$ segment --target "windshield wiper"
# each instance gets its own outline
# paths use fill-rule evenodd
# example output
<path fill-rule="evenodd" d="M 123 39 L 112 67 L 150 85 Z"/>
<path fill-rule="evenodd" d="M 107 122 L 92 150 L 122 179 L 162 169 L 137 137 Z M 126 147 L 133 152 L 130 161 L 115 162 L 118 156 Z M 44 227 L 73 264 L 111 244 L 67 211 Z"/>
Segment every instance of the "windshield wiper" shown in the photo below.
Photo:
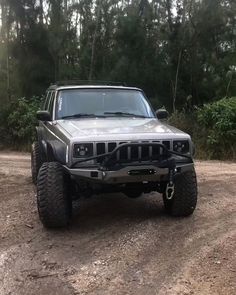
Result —
<path fill-rule="evenodd" d="M 104 112 L 104 115 L 109 115 L 124 116 L 129 116 L 143 118 L 147 118 L 146 116 L 142 115 L 135 114 L 127 112 Z"/>
<path fill-rule="evenodd" d="M 104 118 L 107 116 L 101 115 L 91 114 L 83 113 L 79 113 L 77 114 L 69 115 L 61 117 L 61 119 L 74 118 L 78 118 L 89 117 L 93 118 L 100 117 Z"/>

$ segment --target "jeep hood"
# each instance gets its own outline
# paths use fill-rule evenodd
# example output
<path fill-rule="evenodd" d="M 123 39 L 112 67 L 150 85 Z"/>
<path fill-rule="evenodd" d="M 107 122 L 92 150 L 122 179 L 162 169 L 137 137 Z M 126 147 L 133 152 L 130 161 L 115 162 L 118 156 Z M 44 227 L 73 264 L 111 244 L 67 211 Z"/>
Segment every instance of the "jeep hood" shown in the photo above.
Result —
<path fill-rule="evenodd" d="M 83 118 L 72 120 L 58 120 L 56 124 L 59 130 L 67 136 L 72 138 L 76 141 L 108 141 L 113 140 L 117 141 L 122 140 L 153 140 L 171 139 L 176 138 L 189 139 L 190 137 L 189 135 L 181 131 L 176 128 L 161 122 L 154 118 L 140 118 L 113 118 Z"/>

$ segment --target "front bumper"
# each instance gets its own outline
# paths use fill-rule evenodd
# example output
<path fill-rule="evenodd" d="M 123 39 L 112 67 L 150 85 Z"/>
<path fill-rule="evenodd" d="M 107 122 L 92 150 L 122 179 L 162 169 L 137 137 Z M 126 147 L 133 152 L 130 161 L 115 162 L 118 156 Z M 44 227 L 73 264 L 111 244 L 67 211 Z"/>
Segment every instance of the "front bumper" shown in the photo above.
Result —
<path fill-rule="evenodd" d="M 191 156 L 185 156 L 167 149 L 167 147 L 162 144 L 158 143 L 125 143 L 114 149 L 112 152 L 89 158 L 75 162 L 71 167 L 65 166 L 64 167 L 67 172 L 76 179 L 83 178 L 89 181 L 111 184 L 116 184 L 142 182 L 152 182 L 169 181 L 174 174 L 184 172 L 192 169 L 194 165 Z M 116 154 L 124 147 L 133 147 L 135 146 L 139 147 L 142 146 L 161 147 L 163 151 L 155 160 L 151 157 L 147 160 L 141 159 L 137 162 L 134 161 L 126 162 L 116 160 Z M 78 164 L 82 164 L 95 159 L 102 159 L 101 164 L 100 162 L 96 168 L 88 167 L 74 167 Z"/>
<path fill-rule="evenodd" d="M 68 173 L 76 179 L 81 178 L 85 179 L 89 181 L 96 182 L 111 184 L 131 183 L 138 182 L 153 182 L 168 181 L 169 169 L 170 168 L 166 167 L 165 168 L 156 166 L 156 165 L 151 164 L 149 165 L 142 165 L 132 166 L 134 165 L 124 167 L 114 171 L 110 170 L 103 171 L 99 169 L 87 168 L 69 168 L 65 165 L 64 167 Z M 175 173 L 182 173 L 192 169 L 194 165 L 191 161 L 191 163 L 177 163 L 175 169 Z"/>

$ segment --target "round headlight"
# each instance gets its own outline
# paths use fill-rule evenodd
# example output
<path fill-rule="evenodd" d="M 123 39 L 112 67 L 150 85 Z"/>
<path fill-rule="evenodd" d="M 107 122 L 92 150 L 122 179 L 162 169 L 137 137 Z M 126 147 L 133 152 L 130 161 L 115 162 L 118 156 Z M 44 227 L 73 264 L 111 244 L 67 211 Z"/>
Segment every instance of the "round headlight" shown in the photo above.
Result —
<path fill-rule="evenodd" d="M 173 150 L 180 153 L 188 153 L 189 151 L 189 142 L 186 140 L 180 140 L 178 141 L 174 141 L 173 144 Z"/>
<path fill-rule="evenodd" d="M 89 157 L 93 156 L 93 144 L 91 143 L 86 143 L 82 144 L 76 144 L 74 147 L 74 157 Z"/>
<path fill-rule="evenodd" d="M 85 156 L 87 154 L 88 150 L 88 148 L 82 145 L 80 145 L 77 149 L 78 155 L 81 156 Z"/>

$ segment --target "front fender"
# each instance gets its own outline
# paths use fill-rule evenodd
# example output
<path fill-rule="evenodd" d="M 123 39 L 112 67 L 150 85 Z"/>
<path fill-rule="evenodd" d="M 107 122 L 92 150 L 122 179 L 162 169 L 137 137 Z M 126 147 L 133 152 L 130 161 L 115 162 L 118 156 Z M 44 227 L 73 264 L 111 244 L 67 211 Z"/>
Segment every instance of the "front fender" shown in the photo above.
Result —
<path fill-rule="evenodd" d="M 64 165 L 67 163 L 67 145 L 57 140 L 52 140 L 47 143 L 47 155 L 48 161 L 55 161 L 59 162 Z"/>

